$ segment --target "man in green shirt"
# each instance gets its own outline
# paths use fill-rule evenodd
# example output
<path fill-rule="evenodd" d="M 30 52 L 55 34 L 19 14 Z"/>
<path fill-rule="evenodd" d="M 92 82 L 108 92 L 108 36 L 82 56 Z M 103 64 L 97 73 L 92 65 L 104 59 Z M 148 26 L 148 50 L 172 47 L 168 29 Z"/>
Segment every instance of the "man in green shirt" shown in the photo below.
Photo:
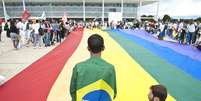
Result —
<path fill-rule="evenodd" d="M 91 57 L 87 60 L 78 64 L 74 67 L 72 77 L 71 79 L 70 92 L 72 99 L 72 101 L 111 101 L 115 98 L 117 93 L 116 84 L 116 78 L 114 66 L 110 64 L 101 58 L 101 52 L 105 49 L 104 42 L 103 38 L 99 35 L 98 34 L 94 34 L 88 38 L 88 49 L 91 55 Z"/>

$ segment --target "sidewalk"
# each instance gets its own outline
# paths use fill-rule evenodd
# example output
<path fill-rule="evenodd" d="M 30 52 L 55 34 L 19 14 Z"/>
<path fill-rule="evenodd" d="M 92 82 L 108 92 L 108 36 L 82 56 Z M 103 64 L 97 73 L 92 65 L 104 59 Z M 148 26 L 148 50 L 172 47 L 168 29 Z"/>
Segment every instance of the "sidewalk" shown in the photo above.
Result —
<path fill-rule="evenodd" d="M 13 48 L 11 39 L 6 37 L 6 35 L 4 31 L 2 34 L 2 42 L 0 42 L 0 75 L 5 77 L 6 78 L 4 82 L 8 81 L 10 79 L 23 70 L 35 61 L 39 59 L 46 54 L 56 47 L 58 45 L 56 45 L 49 47 L 43 47 L 40 49 L 33 49 L 33 47 L 32 46 L 26 47 L 20 48 L 22 49 L 17 50 Z"/>

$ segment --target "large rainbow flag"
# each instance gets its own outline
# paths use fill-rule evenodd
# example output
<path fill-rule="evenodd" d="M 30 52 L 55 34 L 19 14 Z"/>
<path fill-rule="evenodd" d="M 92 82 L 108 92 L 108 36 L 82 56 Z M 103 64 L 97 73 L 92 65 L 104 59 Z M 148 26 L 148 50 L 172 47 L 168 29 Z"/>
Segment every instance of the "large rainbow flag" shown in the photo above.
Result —
<path fill-rule="evenodd" d="M 141 30 L 108 30 L 104 31 L 99 29 L 77 29 L 68 36 L 62 44 L 40 59 L 32 64 L 20 73 L 1 86 L 0 87 L 0 101 L 71 101 L 70 92 L 70 83 L 73 67 L 78 63 L 88 59 L 90 55 L 87 49 L 87 40 L 89 36 L 96 33 L 104 37 L 106 50 L 103 53 L 102 58 L 115 66 L 117 81 L 117 95 L 115 101 L 148 101 L 149 86 L 156 84 L 162 84 L 166 86 L 168 90 L 168 96 L 167 101 L 201 101 L 201 52 L 190 46 L 184 46 L 169 42 L 158 40 Z M 95 82 L 90 85 L 90 91 L 93 91 L 93 87 L 97 86 Z M 106 84 L 105 88 L 108 89 L 113 88 Z M 106 91 L 109 95 L 112 90 Z M 102 82 L 104 81 L 98 80 L 96 82 Z"/>

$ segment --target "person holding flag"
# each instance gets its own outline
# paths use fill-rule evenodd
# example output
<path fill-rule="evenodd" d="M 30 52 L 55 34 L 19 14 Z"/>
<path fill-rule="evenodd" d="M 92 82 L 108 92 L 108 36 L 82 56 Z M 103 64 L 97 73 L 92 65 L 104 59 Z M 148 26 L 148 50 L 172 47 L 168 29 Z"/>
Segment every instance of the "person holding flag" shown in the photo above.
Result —
<path fill-rule="evenodd" d="M 88 38 L 88 49 L 91 55 L 91 57 L 87 60 L 83 62 L 76 64 L 76 65 L 73 70 L 70 87 L 70 92 L 72 99 L 72 101 L 111 101 L 116 98 L 117 93 L 116 84 L 116 79 L 115 70 L 113 65 L 107 62 L 101 58 L 101 53 L 104 49 L 104 40 L 100 35 L 96 34 L 94 34 Z"/>
<path fill-rule="evenodd" d="M 63 24 L 67 24 L 65 23 L 69 20 L 67 20 L 67 15 L 65 11 L 64 14 L 62 18 Z"/>
<path fill-rule="evenodd" d="M 27 30 L 26 26 L 27 28 L 28 18 L 31 16 L 30 13 L 26 8 L 25 4 L 25 0 L 23 0 L 23 13 L 21 17 L 21 21 L 23 21 L 17 24 L 17 25 L 20 31 L 20 35 L 21 39 L 20 41 L 19 48 L 25 45 L 27 40 L 26 39 L 27 34 Z"/>

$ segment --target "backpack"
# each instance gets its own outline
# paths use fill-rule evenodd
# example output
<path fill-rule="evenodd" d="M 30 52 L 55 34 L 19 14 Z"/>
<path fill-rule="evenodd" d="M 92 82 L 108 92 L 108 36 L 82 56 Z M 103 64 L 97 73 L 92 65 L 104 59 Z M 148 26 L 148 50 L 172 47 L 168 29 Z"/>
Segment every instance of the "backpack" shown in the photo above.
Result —
<path fill-rule="evenodd" d="M 4 27 L 4 31 L 8 31 L 9 29 L 9 27 L 7 23 L 6 23 Z"/>
<path fill-rule="evenodd" d="M 43 36 L 42 35 L 44 34 L 44 30 L 42 29 L 41 24 L 39 30 L 38 28 L 39 35 Z"/>
<path fill-rule="evenodd" d="M 26 30 L 29 30 L 30 25 L 29 27 L 29 25 L 31 24 L 27 23 L 26 26 Z"/>

